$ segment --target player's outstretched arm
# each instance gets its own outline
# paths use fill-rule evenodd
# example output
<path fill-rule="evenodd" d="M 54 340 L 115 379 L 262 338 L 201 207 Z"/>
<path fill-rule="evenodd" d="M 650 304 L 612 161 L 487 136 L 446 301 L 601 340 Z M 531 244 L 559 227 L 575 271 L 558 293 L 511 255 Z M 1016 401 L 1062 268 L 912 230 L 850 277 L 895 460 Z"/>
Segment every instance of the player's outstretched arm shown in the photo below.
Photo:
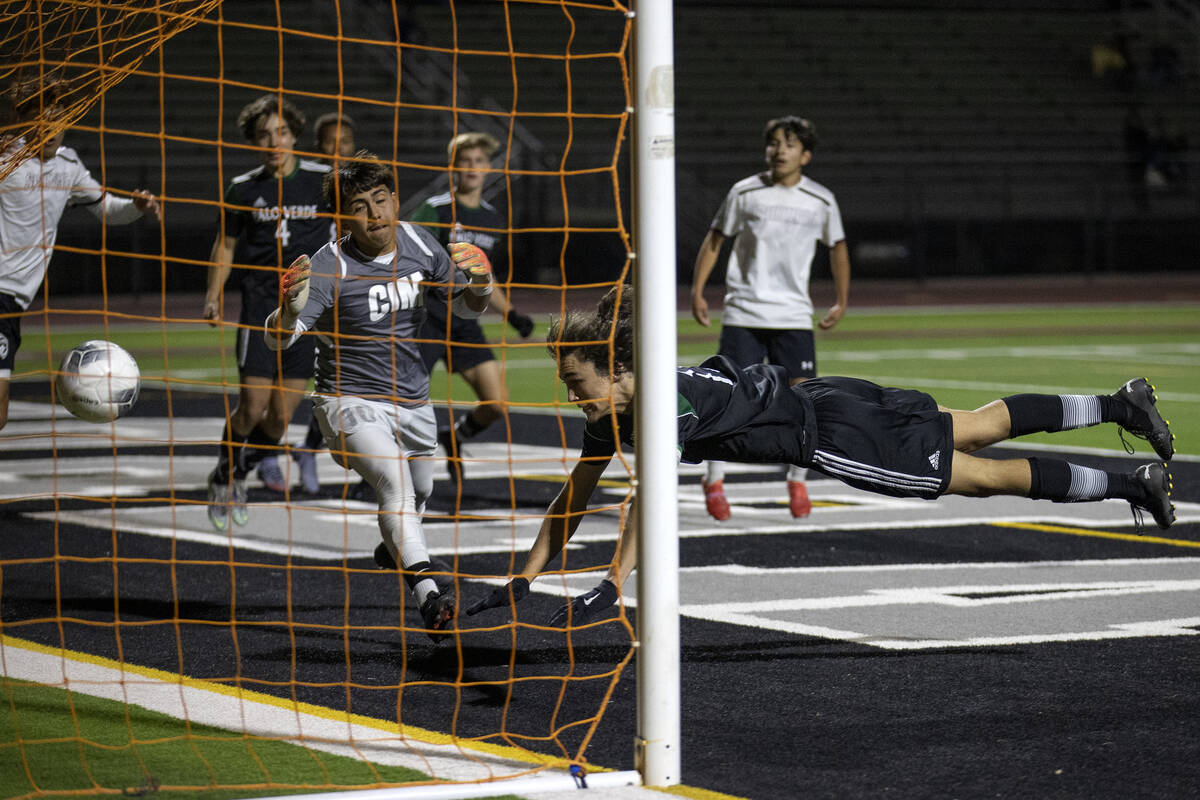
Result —
<path fill-rule="evenodd" d="M 138 190 L 132 194 L 131 198 L 134 205 L 143 215 L 157 221 L 161 221 L 161 207 L 158 198 L 153 194 L 144 190 Z"/>
<path fill-rule="evenodd" d="M 517 602 L 528 594 L 528 585 L 562 549 L 578 527 L 587 504 L 608 462 L 581 461 L 576 464 L 563 487 L 548 508 L 521 573 L 505 586 L 495 589 L 485 598 L 471 605 L 466 611 L 469 616 L 487 609 L 507 605 L 511 602 Z"/>
<path fill-rule="evenodd" d="M 558 609 L 549 622 L 550 626 L 583 625 L 596 619 L 602 611 L 614 605 L 620 597 L 620 589 L 636 564 L 638 532 L 636 521 L 636 498 L 627 514 L 613 564 L 607 576 L 593 589 L 576 597 Z"/>

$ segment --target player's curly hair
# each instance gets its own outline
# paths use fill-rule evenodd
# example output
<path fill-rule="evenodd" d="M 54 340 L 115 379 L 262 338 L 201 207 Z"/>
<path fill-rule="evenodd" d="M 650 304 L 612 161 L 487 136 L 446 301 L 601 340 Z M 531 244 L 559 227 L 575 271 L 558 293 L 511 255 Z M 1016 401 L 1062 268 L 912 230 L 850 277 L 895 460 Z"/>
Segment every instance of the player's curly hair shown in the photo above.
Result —
<path fill-rule="evenodd" d="M 628 372 L 634 368 L 633 316 L 633 287 L 628 284 L 619 284 L 608 291 L 600 300 L 595 311 L 583 311 L 571 310 L 552 322 L 547 338 L 547 351 L 558 360 L 570 354 L 593 364 L 598 373 L 606 376 L 610 374 L 610 367 Z"/>
<path fill-rule="evenodd" d="M 298 140 L 303 133 L 305 124 L 305 115 L 287 99 L 281 101 L 277 94 L 265 94 L 244 106 L 239 113 L 237 123 L 241 129 L 246 140 L 254 141 L 258 119 L 273 114 L 278 114 L 287 126 L 292 134 Z"/>
<path fill-rule="evenodd" d="M 327 173 L 323 180 L 322 187 L 323 193 L 331 208 L 340 209 L 346 200 L 362 192 L 383 186 L 390 192 L 395 192 L 395 178 L 392 168 L 379 160 L 376 155 L 362 148 L 350 159 L 339 160 L 337 168 Z"/>
<path fill-rule="evenodd" d="M 818 142 L 816 126 L 810 120 L 797 116 L 789 115 L 769 120 L 764 127 L 764 142 L 769 144 L 773 136 L 777 130 L 783 130 L 785 134 L 790 134 L 795 136 L 805 150 L 814 151 Z"/>

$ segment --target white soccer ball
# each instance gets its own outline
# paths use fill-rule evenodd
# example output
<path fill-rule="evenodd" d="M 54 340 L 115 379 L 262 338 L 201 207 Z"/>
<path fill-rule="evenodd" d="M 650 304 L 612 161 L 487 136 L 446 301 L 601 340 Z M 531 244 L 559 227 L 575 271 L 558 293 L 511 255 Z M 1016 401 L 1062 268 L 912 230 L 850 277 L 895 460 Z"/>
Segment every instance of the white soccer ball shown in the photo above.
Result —
<path fill-rule="evenodd" d="M 140 371 L 134 358 L 124 349 L 112 342 L 101 340 L 92 340 L 83 343 L 68 352 L 61 362 L 55 382 L 56 392 L 60 403 L 74 416 L 89 422 L 109 422 L 128 413 L 136 402 L 140 387 Z"/>

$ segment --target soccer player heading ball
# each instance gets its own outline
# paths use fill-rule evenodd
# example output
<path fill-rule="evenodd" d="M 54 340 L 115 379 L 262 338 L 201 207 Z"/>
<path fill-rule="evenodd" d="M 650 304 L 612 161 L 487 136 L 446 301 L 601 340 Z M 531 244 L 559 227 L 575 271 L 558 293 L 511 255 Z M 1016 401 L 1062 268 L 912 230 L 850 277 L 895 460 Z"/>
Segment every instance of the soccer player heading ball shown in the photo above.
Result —
<path fill-rule="evenodd" d="M 789 463 L 818 469 L 854 487 L 889 496 L 932 499 L 947 494 L 981 497 L 1007 495 L 1065 503 L 1119 498 L 1130 502 L 1138 519 L 1144 510 L 1165 530 L 1175 521 L 1171 476 L 1165 463 L 1173 454 L 1173 437 L 1156 407 L 1153 388 L 1144 378 L 1132 379 L 1111 395 L 1012 395 L 971 411 L 946 409 L 927 394 L 846 377 L 816 378 L 790 386 L 784 368 L 759 364 L 740 368 L 719 355 L 698 366 L 677 369 L 679 458 L 687 464 L 713 459 L 747 463 Z M 577 528 L 589 498 L 617 448 L 613 424 L 622 443 L 632 447 L 635 384 L 631 286 L 610 290 L 594 312 L 570 311 L 553 325 L 548 336 L 548 352 L 557 359 L 559 377 L 588 420 L 581 457 L 551 505 L 519 575 L 467 609 L 468 615 L 523 599 L 531 582 L 557 556 Z M 1148 439 L 1160 460 L 1127 472 L 1107 472 L 1048 457 L 1008 459 L 979 458 L 969 453 L 997 442 L 1038 431 L 1053 432 L 1112 422 L 1135 436 Z M 636 514 L 629 513 L 608 576 L 599 586 L 558 610 L 551 624 L 583 624 L 617 601 L 620 588 L 636 563 Z"/>

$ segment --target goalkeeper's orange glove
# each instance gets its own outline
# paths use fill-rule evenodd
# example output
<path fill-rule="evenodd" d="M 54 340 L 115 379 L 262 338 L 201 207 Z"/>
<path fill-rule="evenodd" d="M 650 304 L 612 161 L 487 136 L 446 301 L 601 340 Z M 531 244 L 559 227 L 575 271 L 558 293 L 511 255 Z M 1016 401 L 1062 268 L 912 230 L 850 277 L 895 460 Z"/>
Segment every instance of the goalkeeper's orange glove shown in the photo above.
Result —
<path fill-rule="evenodd" d="M 465 242 L 453 242 L 447 246 L 451 257 L 457 267 L 467 273 L 473 284 L 486 284 L 491 282 L 491 265 L 486 253 L 476 245 Z"/>
<path fill-rule="evenodd" d="M 286 307 L 290 315 L 298 317 L 307 302 L 309 290 L 309 281 L 311 274 L 311 265 L 307 255 L 301 255 L 295 259 L 280 277 L 280 305 Z"/>

